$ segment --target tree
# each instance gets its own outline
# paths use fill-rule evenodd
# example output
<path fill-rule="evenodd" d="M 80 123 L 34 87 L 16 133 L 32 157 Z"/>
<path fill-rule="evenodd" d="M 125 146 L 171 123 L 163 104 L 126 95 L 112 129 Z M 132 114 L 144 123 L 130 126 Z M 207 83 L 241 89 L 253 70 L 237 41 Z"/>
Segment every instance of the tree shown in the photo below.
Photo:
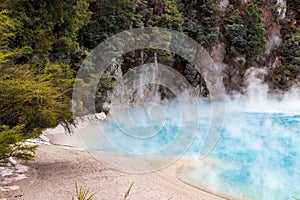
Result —
<path fill-rule="evenodd" d="M 149 0 L 145 1 L 135 0 L 115 0 L 111 1 L 103 0 L 96 0 L 90 4 L 90 9 L 93 13 L 89 23 L 87 24 L 80 30 L 79 39 L 82 45 L 91 50 L 106 39 L 120 32 L 134 28 L 153 27 L 160 27 L 180 31 L 182 30 L 183 19 L 181 13 L 178 11 L 176 3 L 172 0 Z M 120 65 L 123 72 L 140 65 L 153 60 L 154 51 L 158 53 L 158 57 L 163 58 L 159 62 L 171 62 L 172 53 L 156 49 L 143 49 L 139 50 L 135 50 L 122 56 Z M 105 95 L 106 91 L 112 88 L 111 77 L 102 74 L 102 80 L 100 80 L 100 85 L 97 96 L 96 101 L 101 103 L 100 93 Z M 86 72 L 87 76 L 92 73 Z M 139 38 L 129 38 L 134 40 Z"/>
<path fill-rule="evenodd" d="M 0 68 L 2 73 L 0 75 L 0 124 L 3 124 L 11 126 L 16 126 L 20 124 L 24 125 L 24 131 L 28 133 L 34 131 L 56 126 L 61 122 L 67 129 L 73 121 L 72 115 L 70 110 L 72 86 L 72 79 L 67 79 L 63 78 L 64 75 L 60 65 L 51 65 L 46 67 L 43 74 L 37 75 L 27 66 L 18 66 L 18 68 L 13 67 L 6 69 Z"/>
<path fill-rule="evenodd" d="M 264 26 L 262 22 L 261 11 L 257 6 L 257 5 L 253 3 L 249 3 L 246 5 L 245 16 L 245 24 L 247 28 L 247 41 L 246 52 L 247 58 L 252 58 L 256 56 L 261 55 L 266 52 L 266 44 L 267 42 L 265 36 L 265 31 Z"/>
<path fill-rule="evenodd" d="M 32 48 L 25 46 L 18 47 L 13 44 L 17 29 L 17 25 L 13 19 L 9 16 L 10 12 L 7 10 L 0 11 L 0 162 L 5 161 L 10 156 L 14 156 L 26 160 L 32 157 L 32 153 L 35 148 L 27 146 L 23 143 L 27 138 L 40 133 L 43 129 L 56 126 L 61 124 L 68 128 L 73 122 L 72 114 L 70 110 L 72 87 L 73 80 L 66 76 L 64 69 L 63 64 L 44 64 L 42 69 L 37 70 L 32 62 L 24 63 L 19 63 L 19 58 L 25 55 Z"/>
<path fill-rule="evenodd" d="M 100 43 L 111 36 L 121 32 L 132 28 L 155 27 L 167 28 L 170 29 L 180 31 L 182 30 L 183 19 L 181 13 L 178 11 L 176 3 L 172 0 L 149 0 L 145 1 L 135 0 L 115 0 L 111 1 L 101 0 L 97 0 L 91 4 L 90 9 L 93 13 L 90 22 L 81 29 L 80 33 L 80 37 L 81 44 L 90 49 L 94 48 Z M 122 69 L 125 73 L 128 69 L 142 64 L 154 55 L 154 51 L 165 57 L 168 62 L 170 56 L 169 52 L 151 49 L 146 50 L 136 50 L 127 54 L 122 56 Z"/>
<path fill-rule="evenodd" d="M 240 10 L 239 5 L 241 4 L 232 4 L 232 1 L 228 6 L 226 10 L 223 22 L 223 33 L 225 37 L 225 41 L 227 44 L 229 54 L 233 55 L 240 54 L 242 55 L 246 53 L 246 49 L 245 48 L 247 45 L 247 28 L 242 17 L 243 13 Z"/>
<path fill-rule="evenodd" d="M 295 59 L 299 59 L 300 55 L 300 30 L 294 27 L 290 27 L 290 29 L 289 34 L 285 36 L 285 40 L 284 41 L 281 45 L 279 49 L 279 51 L 281 54 L 281 56 L 283 56 L 287 62 L 295 64 L 298 64 L 296 63 L 295 63 Z M 294 30 L 294 31 L 292 30 L 293 28 Z"/>
<path fill-rule="evenodd" d="M 187 35 L 195 40 L 200 43 L 203 44 L 205 40 L 205 36 L 203 28 L 200 17 L 200 5 L 199 1 L 195 0 L 188 0 L 187 2 L 185 1 L 180 1 L 180 3 L 178 3 L 178 8 L 181 13 L 182 13 L 184 21 L 183 26 L 183 32 L 187 34 Z"/>
<path fill-rule="evenodd" d="M 114 0 L 110 1 L 104 0 L 95 0 L 90 4 L 89 8 L 92 13 L 90 21 L 84 26 L 83 26 L 79 32 L 79 40 L 81 44 L 89 49 L 93 49 L 100 43 L 111 36 L 116 34 L 122 31 L 132 28 L 142 27 L 143 25 L 141 21 L 140 16 L 136 15 L 137 13 L 135 5 L 132 1 L 128 0 Z"/>
<path fill-rule="evenodd" d="M 23 130 L 23 126 L 19 125 L 14 127 L 10 127 L 0 122 L 0 163 L 8 162 L 8 158 L 12 156 L 25 160 L 27 160 L 31 158 L 36 147 L 32 146 L 28 146 L 23 143 L 29 136 L 24 135 Z M 8 15 L 10 11 L 6 10 L 2 10 L 0 13 L 0 64 L 1 68 L 5 68 L 12 64 L 12 58 L 16 57 L 21 50 L 10 50 L 9 46 L 11 38 L 14 36 L 15 24 Z M 7 77 L 7 75 L 1 73 L 1 75 Z M 1 96 L 6 94 L 0 93 Z M 2 102 L 0 103 L 2 108 Z M 14 105 L 10 105 L 11 108 Z M 1 117 L 4 115 L 1 113 Z"/>
<path fill-rule="evenodd" d="M 280 68 L 276 70 L 277 74 L 286 75 L 284 76 L 290 77 L 291 80 L 296 79 L 298 75 L 299 77 L 300 71 L 300 66 L 299 68 L 300 60 L 300 30 L 296 27 L 290 24 L 284 23 L 282 23 L 282 31 L 284 34 L 283 38 L 284 40 L 281 44 L 278 51 L 284 64 Z"/>
<path fill-rule="evenodd" d="M 132 28 L 155 27 L 161 27 L 181 31 L 183 20 L 181 14 L 178 10 L 176 5 L 173 0 L 149 0 L 145 1 L 135 0 L 114 0 L 110 1 L 104 0 L 96 0 L 90 4 L 90 9 L 93 14 L 92 14 L 90 22 L 81 28 L 79 38 L 82 45 L 90 49 L 95 48 L 100 43 L 111 36 L 121 32 Z"/>
<path fill-rule="evenodd" d="M 15 35 L 16 25 L 13 20 L 9 17 L 9 13 L 11 13 L 7 10 L 3 10 L 1 11 L 0 12 L 0 65 L 7 65 L 12 63 L 12 58 L 13 58 L 19 55 L 23 52 L 22 49 L 15 49 L 13 50 L 9 48 L 9 46 L 12 42 L 12 40 Z"/>
<path fill-rule="evenodd" d="M 0 23 L 0 64 L 0 114 L 0 123 L 12 127 L 20 124 L 24 125 L 24 131 L 29 132 L 37 129 L 41 129 L 50 127 L 54 127 L 60 123 L 64 123 L 68 128 L 68 124 L 73 121 L 70 109 L 71 91 L 73 80 L 66 77 L 61 64 L 48 65 L 42 70 L 36 73 L 36 69 L 31 66 L 31 64 L 17 64 L 16 61 L 18 57 L 23 55 L 23 49 L 27 47 L 17 48 L 13 48 L 9 47 L 16 33 L 16 25 L 12 19 L 8 16 L 9 12 L 3 10 L 0 14 L 0 19 L 2 23 Z"/>
<path fill-rule="evenodd" d="M 31 62 L 39 70 L 43 69 L 47 63 L 61 63 L 69 65 L 72 68 L 77 68 L 84 55 L 84 51 L 80 47 L 77 41 L 77 31 L 89 20 L 90 13 L 88 9 L 89 1 L 85 0 L 53 0 L 49 1 L 29 0 L 6 0 L 4 6 L 10 10 L 12 19 L 16 21 L 18 26 L 18 30 L 15 36 L 14 41 L 11 47 L 18 48 L 26 46 L 31 48 L 32 52 L 30 56 L 23 56 L 19 63 Z"/>
<path fill-rule="evenodd" d="M 182 15 L 179 11 L 176 4 L 173 0 L 156 0 L 138 1 L 136 0 L 135 2 L 136 12 L 135 16 L 139 16 L 142 23 L 140 28 L 147 27 L 156 27 L 165 28 L 177 31 L 182 31 L 182 26 L 184 21 Z M 123 56 L 124 61 L 122 65 L 122 69 L 126 72 L 130 68 L 143 64 L 148 61 L 153 61 L 155 51 L 156 52 L 160 63 L 166 64 L 170 64 L 173 56 L 169 51 L 165 51 L 157 49 L 148 49 L 146 50 L 138 50 L 129 53 Z M 154 43 L 160 42 L 154 39 Z M 166 40 L 171 40 L 171 36 Z"/>
<path fill-rule="evenodd" d="M 143 2 L 141 1 L 139 6 L 138 4 L 138 6 L 140 10 L 143 6 L 144 7 L 146 12 L 145 13 L 141 12 L 142 18 L 141 18 L 144 23 L 145 28 L 146 27 L 158 27 L 165 28 L 177 31 L 181 31 L 182 29 L 183 20 L 182 15 L 179 11 L 176 4 L 173 0 L 150 0 Z"/>
<path fill-rule="evenodd" d="M 221 11 L 219 6 L 219 2 L 216 0 L 203 0 L 199 2 L 201 2 L 200 9 L 200 17 L 206 38 L 205 39 L 207 44 L 215 42 L 219 39 L 220 30 L 221 16 Z"/>
<path fill-rule="evenodd" d="M 178 3 L 179 10 L 182 14 L 184 18 L 183 31 L 187 33 L 191 37 L 201 44 L 206 45 L 215 42 L 219 39 L 221 18 L 222 12 L 219 6 L 218 1 L 214 0 L 210 1 L 202 0 L 199 1 L 195 0 L 183 0 Z"/>

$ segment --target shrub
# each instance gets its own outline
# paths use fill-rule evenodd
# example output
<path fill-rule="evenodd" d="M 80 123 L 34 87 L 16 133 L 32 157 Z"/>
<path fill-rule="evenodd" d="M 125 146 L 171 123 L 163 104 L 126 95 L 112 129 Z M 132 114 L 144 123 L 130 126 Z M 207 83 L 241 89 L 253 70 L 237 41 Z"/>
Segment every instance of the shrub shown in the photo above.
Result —
<path fill-rule="evenodd" d="M 19 159 L 26 160 L 28 160 L 32 158 L 37 147 L 38 146 L 34 146 L 26 145 L 24 142 L 31 136 L 23 134 L 23 126 L 19 125 L 11 128 L 10 127 L 5 125 L 1 125 L 0 128 L 0 163 L 6 163 L 10 157 L 15 157 Z"/>

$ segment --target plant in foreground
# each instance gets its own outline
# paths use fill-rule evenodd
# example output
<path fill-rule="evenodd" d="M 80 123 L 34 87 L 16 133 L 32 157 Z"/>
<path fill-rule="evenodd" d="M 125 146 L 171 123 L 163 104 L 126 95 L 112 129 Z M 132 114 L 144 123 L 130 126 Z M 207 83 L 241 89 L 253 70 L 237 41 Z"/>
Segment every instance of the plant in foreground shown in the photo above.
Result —
<path fill-rule="evenodd" d="M 72 196 L 72 200 L 93 200 L 94 198 L 95 193 L 91 194 L 90 195 L 90 191 L 88 189 L 84 189 L 81 185 L 79 188 L 76 181 L 75 185 L 76 189 L 76 195 L 74 196 Z M 131 190 L 134 183 L 133 181 L 124 195 L 124 200 L 129 196 Z"/>
<path fill-rule="evenodd" d="M 134 183 L 135 182 L 132 182 L 125 194 L 124 196 L 124 200 L 129 196 L 131 190 Z"/>
<path fill-rule="evenodd" d="M 76 191 L 76 197 L 74 196 L 72 196 L 72 200 L 93 200 L 94 198 L 95 193 L 91 194 L 90 195 L 90 191 L 88 189 L 84 189 L 82 186 L 78 187 L 77 183 L 75 183 Z"/>

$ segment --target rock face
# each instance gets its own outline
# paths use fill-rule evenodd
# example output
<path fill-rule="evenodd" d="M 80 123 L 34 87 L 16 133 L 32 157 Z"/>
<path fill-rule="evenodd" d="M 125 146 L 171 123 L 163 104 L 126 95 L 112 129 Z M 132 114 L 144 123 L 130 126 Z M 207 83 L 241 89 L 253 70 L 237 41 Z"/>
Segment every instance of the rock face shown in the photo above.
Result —
<path fill-rule="evenodd" d="M 290 58 L 282 53 L 282 47 L 286 42 L 289 46 L 295 41 L 287 42 L 292 36 L 288 34 L 298 29 L 299 35 L 294 37 L 300 37 L 300 27 L 295 18 L 297 13 L 293 8 L 288 8 L 286 0 L 272 0 L 260 1 L 244 0 L 240 1 L 220 0 L 219 4 L 221 11 L 228 15 L 217 28 L 219 32 L 218 39 L 204 46 L 209 53 L 223 79 L 224 86 L 227 94 L 240 93 L 245 93 L 245 88 L 252 84 L 250 77 L 253 71 L 259 72 L 255 77 L 261 79 L 262 83 L 268 85 L 268 93 L 278 96 L 283 94 L 294 86 L 300 87 L 300 47 L 299 52 L 292 56 L 293 61 L 291 63 Z M 184 76 L 195 89 L 197 96 L 209 97 L 209 92 L 204 77 L 190 64 L 184 61 L 176 62 L 174 58 L 163 64 L 171 66 Z M 262 22 L 256 22 L 256 25 L 263 27 L 265 33 L 262 37 L 266 38 L 266 46 L 259 55 L 249 56 L 249 51 L 253 50 L 253 48 L 246 49 L 248 44 L 257 45 L 255 27 L 251 32 L 248 30 L 252 23 L 246 20 L 247 3 L 255 3 L 258 7 L 260 11 L 252 15 L 259 14 L 261 18 L 252 18 Z M 161 99 L 172 99 L 176 96 L 168 88 L 160 86 L 158 90 Z M 102 104 L 111 100 L 104 99 L 97 104 L 98 112 L 108 112 Z M 261 33 L 259 36 L 261 40 Z M 123 69 L 124 73 L 127 71 Z"/>
<path fill-rule="evenodd" d="M 231 93 L 235 91 L 243 93 L 243 88 L 250 84 L 247 80 L 249 73 L 248 74 L 250 68 L 259 71 L 263 70 L 265 74 L 261 77 L 263 82 L 269 85 L 269 93 L 280 95 L 294 86 L 299 87 L 300 77 L 300 62 L 297 64 L 297 58 L 293 58 L 293 64 L 289 64 L 289 61 L 281 55 L 281 46 L 285 40 L 292 36 L 286 34 L 286 27 L 300 28 L 294 23 L 296 23 L 288 8 L 286 6 L 286 0 L 278 0 L 276 5 L 271 1 L 266 1 L 259 6 L 263 13 L 261 13 L 265 30 L 265 36 L 267 40 L 266 50 L 265 54 L 252 59 L 248 59 L 243 55 L 235 54 L 237 55 L 228 55 L 226 51 L 229 47 L 221 48 L 214 48 L 211 54 L 217 64 L 222 66 L 223 81 L 226 88 L 227 93 Z M 217 59 L 223 57 L 223 61 L 220 63 L 221 59 Z M 248 1 L 244 1 L 246 4 Z"/>
<path fill-rule="evenodd" d="M 104 112 L 100 112 L 100 113 L 95 114 L 96 118 L 100 120 L 101 121 L 107 120 L 106 119 L 106 114 Z"/>
<path fill-rule="evenodd" d="M 239 92 L 244 94 L 244 88 L 248 86 L 250 82 L 247 82 L 250 68 L 259 71 L 264 71 L 263 76 L 261 76 L 263 82 L 269 85 L 269 92 L 273 94 L 282 94 L 294 86 L 299 86 L 300 80 L 300 60 L 298 64 L 296 58 L 293 62 L 297 65 L 289 66 L 289 70 L 285 70 L 287 63 L 285 59 L 281 56 L 281 46 L 287 36 L 281 24 L 284 22 L 291 23 L 295 23 L 290 14 L 286 14 L 288 9 L 283 6 L 287 5 L 285 0 L 278 0 L 277 4 L 272 1 L 265 1 L 264 3 L 258 4 L 261 11 L 262 22 L 265 30 L 265 37 L 267 41 L 266 50 L 265 54 L 252 58 L 248 58 L 244 55 L 234 51 L 230 53 L 230 47 L 227 41 L 220 37 L 218 41 L 211 45 L 207 48 L 217 67 L 220 73 L 223 77 L 223 82 L 227 93 Z M 192 84 L 195 87 L 201 88 L 202 91 L 206 89 L 201 76 L 189 65 L 183 70 L 186 77 Z M 222 0 L 220 2 L 221 9 L 225 11 L 230 8 L 230 1 Z M 244 10 L 245 4 L 253 1 L 243 1 L 241 5 L 241 10 Z M 198 94 L 203 96 L 203 91 Z"/>

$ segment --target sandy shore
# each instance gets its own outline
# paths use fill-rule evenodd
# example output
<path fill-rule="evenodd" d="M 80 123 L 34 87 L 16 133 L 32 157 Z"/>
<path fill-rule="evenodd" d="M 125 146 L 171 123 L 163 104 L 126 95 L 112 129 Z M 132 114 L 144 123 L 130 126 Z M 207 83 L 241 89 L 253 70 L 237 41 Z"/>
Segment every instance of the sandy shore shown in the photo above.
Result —
<path fill-rule="evenodd" d="M 41 145 L 36 153 L 35 159 L 27 164 L 29 167 L 28 178 L 17 182 L 21 189 L 0 194 L 0 198 L 13 199 L 40 200 L 65 200 L 70 199 L 75 192 L 75 182 L 96 193 L 95 200 L 121 200 L 132 182 L 134 182 L 128 200 L 165 199 L 181 199 L 186 200 L 190 199 L 217 200 L 224 199 L 197 189 L 180 181 L 176 177 L 176 173 L 182 166 L 182 161 L 178 161 L 170 166 L 159 171 L 145 174 L 127 174 L 110 168 L 97 160 L 87 152 L 48 145 Z"/>

